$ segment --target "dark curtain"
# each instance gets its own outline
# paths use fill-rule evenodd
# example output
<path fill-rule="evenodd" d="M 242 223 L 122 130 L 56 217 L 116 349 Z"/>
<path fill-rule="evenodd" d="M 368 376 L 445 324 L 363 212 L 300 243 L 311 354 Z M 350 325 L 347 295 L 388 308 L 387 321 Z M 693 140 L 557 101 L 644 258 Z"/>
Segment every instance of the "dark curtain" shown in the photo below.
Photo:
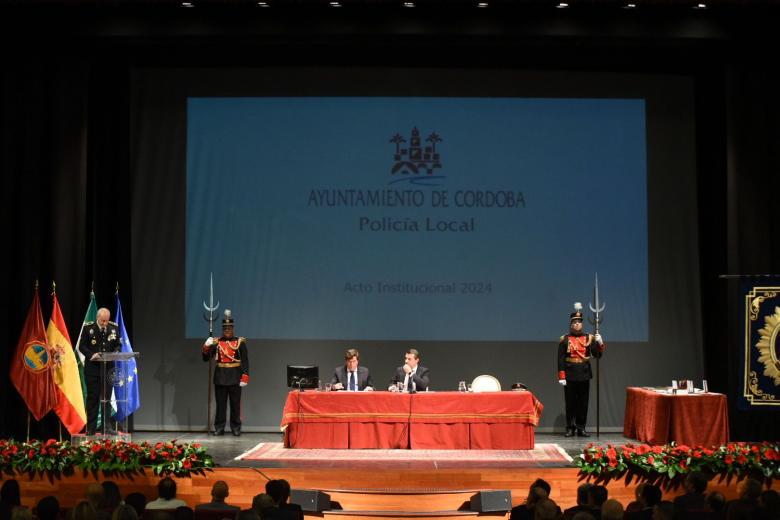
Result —
<path fill-rule="evenodd" d="M 776 66 L 769 66 L 748 48 L 735 48 L 729 58 L 697 76 L 696 106 L 701 268 L 701 289 L 704 336 L 705 370 L 712 389 L 728 395 L 731 437 L 736 440 L 774 440 L 780 437 L 780 411 L 739 411 L 735 405 L 740 392 L 741 351 L 743 347 L 743 327 L 740 304 L 741 288 L 738 278 L 720 278 L 720 275 L 760 275 L 780 272 L 780 245 L 776 239 L 780 226 L 772 200 L 780 184 L 780 103 L 774 93 L 780 86 L 780 75 Z"/>
<path fill-rule="evenodd" d="M 126 320 L 131 323 L 131 304 L 129 258 L 129 202 L 124 194 L 128 192 L 127 67 L 100 67 L 83 57 L 70 57 L 42 51 L 5 64 L 2 79 L 2 124 L 3 220 L 6 224 L 5 260 L 6 270 L 2 284 L 5 311 L 0 316 L 0 328 L 3 332 L 4 353 L 0 358 L 0 373 L 7 374 L 33 294 L 35 282 L 39 283 L 44 320 L 48 320 L 51 310 L 52 281 L 56 281 L 56 291 L 74 348 L 87 305 L 93 281 L 99 305 L 114 309 L 115 287 L 119 281 Z M 24 438 L 27 434 L 27 410 L 9 378 L 3 377 L 0 384 L 0 437 Z M 39 423 L 30 421 L 30 435 L 35 438 L 59 436 L 59 421 L 51 412 Z"/>
<path fill-rule="evenodd" d="M 780 188 L 780 102 L 776 94 L 780 88 L 780 71 L 774 62 L 751 61 L 728 69 L 726 84 L 728 124 L 727 201 L 727 226 L 725 242 L 728 249 L 728 273 L 745 275 L 780 274 L 780 221 L 776 194 Z M 736 398 L 742 391 L 740 387 L 742 366 L 739 352 L 743 349 L 744 319 L 741 315 L 741 290 L 738 279 L 726 283 L 728 320 L 726 355 L 718 358 L 729 365 L 729 379 L 732 434 L 735 439 L 763 440 L 780 438 L 780 411 L 741 411 L 736 409 Z"/>

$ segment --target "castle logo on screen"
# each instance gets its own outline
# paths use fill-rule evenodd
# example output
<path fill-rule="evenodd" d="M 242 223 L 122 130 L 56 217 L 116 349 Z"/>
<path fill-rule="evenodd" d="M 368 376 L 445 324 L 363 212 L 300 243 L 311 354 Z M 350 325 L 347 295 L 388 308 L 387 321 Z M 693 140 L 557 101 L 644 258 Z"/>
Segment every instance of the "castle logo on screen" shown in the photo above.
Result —
<path fill-rule="evenodd" d="M 401 146 L 408 140 L 398 132 L 388 141 L 395 145 L 395 152 L 393 156 L 394 163 L 391 169 L 391 179 L 388 184 L 407 183 L 425 186 L 439 186 L 446 177 L 442 175 L 434 175 L 434 171 L 442 169 L 441 154 L 436 149 L 436 144 L 444 140 L 436 132 L 432 132 L 425 138 L 425 142 L 430 144 L 423 146 L 419 128 L 414 127 L 409 138 L 407 147 Z"/>
<path fill-rule="evenodd" d="M 437 144 L 445 141 L 436 131 L 424 136 L 415 125 L 408 136 L 397 133 L 388 140 L 395 146 L 392 165 L 389 169 L 389 181 L 381 185 L 381 172 L 376 171 L 376 184 L 371 188 L 370 180 L 360 186 L 322 186 L 308 189 L 306 203 L 308 208 L 354 208 L 361 211 L 354 215 L 353 224 L 358 232 L 407 233 L 427 232 L 436 233 L 473 233 L 479 231 L 478 216 L 473 211 L 493 210 L 516 211 L 526 209 L 526 200 L 524 191 L 517 186 L 493 187 L 486 189 L 480 186 L 449 189 L 443 185 L 447 177 L 441 173 L 443 166 L 441 150 L 437 150 Z M 420 213 L 420 209 L 427 209 L 430 213 Z"/>

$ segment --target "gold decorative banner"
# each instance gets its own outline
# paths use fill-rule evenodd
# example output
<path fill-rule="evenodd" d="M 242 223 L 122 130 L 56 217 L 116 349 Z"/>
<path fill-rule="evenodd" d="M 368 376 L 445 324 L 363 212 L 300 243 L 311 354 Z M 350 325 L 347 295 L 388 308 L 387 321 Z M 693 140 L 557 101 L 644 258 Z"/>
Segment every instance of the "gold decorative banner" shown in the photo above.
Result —
<path fill-rule="evenodd" d="M 740 409 L 780 409 L 780 321 L 780 280 L 771 280 L 769 284 L 765 278 L 761 286 L 755 285 L 755 280 L 743 282 L 745 331 L 744 336 L 743 356 L 744 363 L 742 391 L 738 405 Z"/>

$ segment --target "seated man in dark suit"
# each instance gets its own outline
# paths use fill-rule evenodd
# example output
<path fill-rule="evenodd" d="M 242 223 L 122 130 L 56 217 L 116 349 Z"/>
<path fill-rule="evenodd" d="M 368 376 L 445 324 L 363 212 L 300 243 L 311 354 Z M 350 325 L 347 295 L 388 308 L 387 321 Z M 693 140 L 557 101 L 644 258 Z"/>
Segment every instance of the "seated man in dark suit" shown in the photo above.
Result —
<path fill-rule="evenodd" d="M 524 503 L 512 508 L 510 512 L 510 520 L 533 520 L 536 516 L 536 505 L 549 499 L 551 488 L 550 483 L 538 477 L 530 486 L 528 495 Z M 559 508 L 557 513 L 560 514 Z"/>
<path fill-rule="evenodd" d="M 291 488 L 289 482 L 283 479 L 266 481 L 266 492 L 271 498 L 275 506 L 273 509 L 265 511 L 262 518 L 265 520 L 303 520 L 304 516 L 300 505 L 289 502 L 291 492 Z"/>
<path fill-rule="evenodd" d="M 229 488 L 227 482 L 220 480 L 213 484 L 211 493 L 212 501 L 207 503 L 196 505 L 195 510 L 220 510 L 239 511 L 240 507 L 232 505 L 226 503 L 225 500 L 229 495 Z"/>
<path fill-rule="evenodd" d="M 564 519 L 571 520 L 574 516 L 576 514 L 581 511 L 590 512 L 590 508 L 588 504 L 589 491 L 594 485 L 586 482 L 577 487 L 577 505 L 566 509 L 563 513 Z"/>
<path fill-rule="evenodd" d="M 761 482 L 752 478 L 748 478 L 739 482 L 737 486 L 738 498 L 730 501 L 726 505 L 726 518 L 753 518 L 759 506 L 758 500 L 761 494 L 762 486 Z"/>
<path fill-rule="evenodd" d="M 660 487 L 656 485 L 646 483 L 642 490 L 639 500 L 641 510 L 624 514 L 624 520 L 652 520 L 653 518 L 655 506 L 659 504 L 662 500 L 662 491 Z"/>
<path fill-rule="evenodd" d="M 686 511 L 700 511 L 706 509 L 706 498 L 705 493 L 708 481 L 706 476 L 703 473 L 694 471 L 687 475 L 684 482 L 686 493 L 675 498 L 673 503 L 676 517 L 683 517 Z"/>
<path fill-rule="evenodd" d="M 396 372 L 392 379 L 392 383 L 389 390 L 394 391 L 398 391 L 398 383 L 402 383 L 402 391 L 408 392 L 413 391 L 426 391 L 430 385 L 428 369 L 419 365 L 419 352 L 413 348 L 409 348 L 405 354 L 404 366 L 396 368 Z"/>
<path fill-rule="evenodd" d="M 345 365 L 336 367 L 331 382 L 333 390 L 362 391 L 372 391 L 373 387 L 368 367 L 359 366 L 359 351 L 353 348 L 345 351 L 344 357 L 345 361 Z"/>

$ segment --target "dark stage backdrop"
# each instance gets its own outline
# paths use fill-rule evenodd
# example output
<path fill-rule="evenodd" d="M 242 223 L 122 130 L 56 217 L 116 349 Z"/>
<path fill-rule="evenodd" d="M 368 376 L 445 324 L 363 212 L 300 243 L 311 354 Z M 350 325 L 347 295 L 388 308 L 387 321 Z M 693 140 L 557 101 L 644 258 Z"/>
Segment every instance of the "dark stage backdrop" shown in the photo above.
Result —
<path fill-rule="evenodd" d="M 556 10 L 543 16 L 506 17 L 500 9 L 463 12 L 447 22 L 436 11 L 434 23 L 381 14 L 375 17 L 313 11 L 303 24 L 298 14 L 279 20 L 260 10 L 251 16 L 178 8 L 160 11 L 155 4 L 145 11 L 75 9 L 3 11 L 0 39 L 9 50 L 0 75 L 0 163 L 3 203 L 0 213 L 6 228 L 0 321 L 5 354 L 0 359 L 0 372 L 6 375 L 37 277 L 41 282 L 44 317 L 50 316 L 49 285 L 56 278 L 59 299 L 72 336 L 76 336 L 93 280 L 100 304 L 112 305 L 115 286 L 119 281 L 126 321 L 135 346 L 143 352 L 139 423 L 170 428 L 196 428 L 205 424 L 206 373 L 197 356 L 200 340 L 183 340 L 183 171 L 185 122 L 182 118 L 185 95 L 329 95 L 327 85 L 306 83 L 312 74 L 292 67 L 325 63 L 346 69 L 323 68 L 335 94 L 356 93 L 339 82 L 341 73 L 365 69 L 374 84 L 385 84 L 381 67 L 436 67 L 434 81 L 412 82 L 408 95 L 429 95 L 421 86 L 441 84 L 459 67 L 475 73 L 466 84 L 449 83 L 435 95 L 495 95 L 570 96 L 582 76 L 560 72 L 509 92 L 493 72 L 484 82 L 479 72 L 493 68 L 510 77 L 529 77 L 514 70 L 637 72 L 655 94 L 657 123 L 672 133 L 648 127 L 649 147 L 649 343 L 611 344 L 605 362 L 605 424 L 617 425 L 626 384 L 653 384 L 681 376 L 679 365 L 703 368 L 712 389 L 729 394 L 732 438 L 740 440 L 776 439 L 780 433 L 776 413 L 739 412 L 734 405 L 741 344 L 738 288 L 718 279 L 718 274 L 780 273 L 779 222 L 771 195 L 780 189 L 780 74 L 777 67 L 776 11 L 725 10 L 653 12 Z M 486 354 L 481 343 L 421 344 L 425 362 L 434 369 L 438 389 L 467 377 L 461 367 L 497 374 L 504 383 L 524 379 L 547 405 L 544 427 L 559 422 L 563 393 L 553 384 L 551 342 L 492 344 Z M 284 392 L 282 372 L 289 357 L 331 367 L 339 362 L 344 342 L 250 342 L 253 358 L 253 382 L 247 396 L 247 422 L 253 427 L 276 426 Z M 24 437 L 27 423 L 24 405 L 7 377 L 0 380 L 0 436 Z M 394 367 L 408 342 L 360 342 L 366 363 L 379 375 Z M 57 421 L 50 415 L 41 425 L 32 424 L 32 436 L 57 436 Z M 600 97 L 613 90 L 601 82 L 575 94 Z M 159 212 L 152 200 L 173 216 L 168 220 L 146 219 L 139 211 Z M 693 103 L 668 95 L 668 74 Z M 219 67 L 210 74 L 182 74 L 181 67 Z M 695 132 L 695 174 L 689 154 L 689 132 Z M 621 86 L 627 76 L 609 73 L 600 77 Z M 562 300 L 586 299 L 587 295 L 561 295 Z M 682 143 L 671 137 L 680 122 Z M 155 77 L 138 67 L 154 67 Z M 693 201 L 685 193 L 696 184 Z M 183 77 L 203 82 L 182 84 Z M 164 139 L 153 144 L 147 134 Z M 690 296 L 700 286 L 700 299 Z"/>
<path fill-rule="evenodd" d="M 271 68 L 259 70 L 137 70 L 132 81 L 132 272 L 134 303 L 134 347 L 141 352 L 141 409 L 136 415 L 136 427 L 152 429 L 203 429 L 206 419 L 207 365 L 200 361 L 201 338 L 188 340 L 199 327 L 206 336 L 200 301 L 207 298 L 209 267 L 200 255 L 185 261 L 185 252 L 196 248 L 186 238 L 204 245 L 214 240 L 221 245 L 209 254 L 217 265 L 237 265 L 235 274 L 220 267 L 215 290 L 222 307 L 234 310 L 237 335 L 248 335 L 252 382 L 244 389 L 243 410 L 247 430 L 276 430 L 286 392 L 284 367 L 288 364 L 317 364 L 323 377 L 329 377 L 348 346 L 361 349 L 361 362 L 370 368 L 378 387 L 384 387 L 409 345 L 422 351 L 422 363 L 431 369 L 434 390 L 454 390 L 459 382 L 485 373 L 495 375 L 505 387 L 521 380 L 546 404 L 541 429 L 563 427 L 563 392 L 557 384 L 557 336 L 566 332 L 572 302 L 592 300 L 593 259 L 612 249 L 619 222 L 597 224 L 599 205 L 571 196 L 579 190 L 560 186 L 560 205 L 578 205 L 570 226 L 550 226 L 548 241 L 557 244 L 547 263 L 567 266 L 572 287 L 559 287 L 533 302 L 519 296 L 502 303 L 502 319 L 519 321 L 537 305 L 557 327 L 547 331 L 548 341 L 531 331 L 519 330 L 504 341 L 481 330 L 477 313 L 471 332 L 439 332 L 446 340 L 432 340 L 399 321 L 393 330 L 367 339 L 351 335 L 355 321 L 379 321 L 382 309 L 369 305 L 352 311 L 339 332 L 318 339 L 307 332 L 306 339 L 269 339 L 244 332 L 275 328 L 253 321 L 263 319 L 254 302 L 239 304 L 248 297 L 223 290 L 236 285 L 230 274 L 247 279 L 253 270 L 269 269 L 260 259 L 281 253 L 257 254 L 258 242 L 275 238 L 253 228 L 267 225 L 260 206 L 256 224 L 245 221 L 252 205 L 245 192 L 264 188 L 262 177 L 234 187 L 234 171 L 220 175 L 220 165 L 211 165 L 213 195 L 186 196 L 199 187 L 188 183 L 186 157 L 201 164 L 210 160 L 206 144 L 187 150 L 187 100 L 196 97 L 201 104 L 209 97 L 251 97 L 340 96 L 373 98 L 410 96 L 446 99 L 553 98 L 590 98 L 594 100 L 610 98 L 644 100 L 641 151 L 646 148 L 646 201 L 642 178 L 639 204 L 648 207 L 636 230 L 642 251 L 627 250 L 609 262 L 637 264 L 622 290 L 602 293 L 608 304 L 603 331 L 609 346 L 601 365 L 601 425 L 621 429 L 626 385 L 661 385 L 682 377 L 700 381 L 704 375 L 699 302 L 695 145 L 692 82 L 690 77 L 567 73 L 524 73 L 495 70 L 356 69 L 352 68 Z M 317 308 L 309 305 L 304 292 L 288 314 L 287 338 L 295 334 L 295 319 L 317 321 Z M 595 185 L 598 195 L 619 204 L 630 195 L 609 182 Z M 314 276 L 318 269 L 317 250 L 309 257 L 297 259 L 300 276 Z M 599 175 L 584 167 L 578 179 L 583 193 L 593 189 Z M 194 264 L 205 274 L 201 283 L 185 289 L 187 274 Z M 347 238 L 338 244 L 345 258 L 361 254 Z M 505 183 L 528 185 L 520 170 Z M 610 342 L 610 311 L 615 318 L 616 340 Z M 412 269 L 425 270 L 427 255 L 421 255 Z M 489 175 L 472 172 L 472 182 L 490 181 Z M 604 159 L 621 154 L 621 150 L 598 150 Z M 610 280 L 610 272 L 600 272 L 601 280 Z M 200 290 L 185 301 L 185 291 Z M 595 424 L 595 402 L 589 417 Z M 519 254 L 508 246 L 503 254 Z M 540 116 L 539 126 L 551 124 Z M 555 153 L 568 154 L 565 145 Z M 257 299 L 269 297 L 260 290 Z"/>

